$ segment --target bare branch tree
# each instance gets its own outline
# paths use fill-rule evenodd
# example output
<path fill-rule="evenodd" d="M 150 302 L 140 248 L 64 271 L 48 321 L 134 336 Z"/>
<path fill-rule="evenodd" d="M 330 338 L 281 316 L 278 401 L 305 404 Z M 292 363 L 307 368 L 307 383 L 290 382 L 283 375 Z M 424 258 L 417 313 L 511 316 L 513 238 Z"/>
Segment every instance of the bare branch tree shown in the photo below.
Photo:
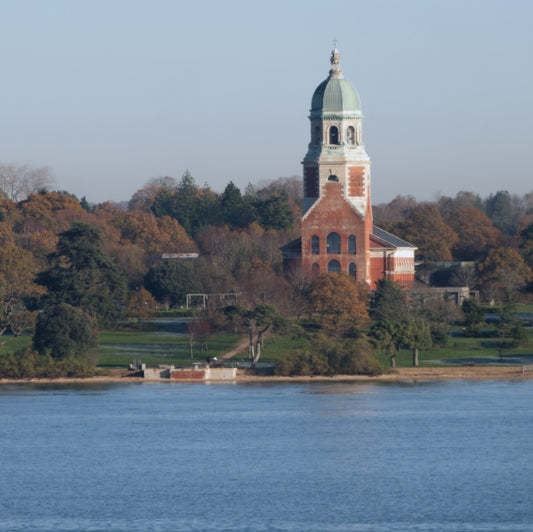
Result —
<path fill-rule="evenodd" d="M 45 166 L 36 168 L 26 165 L 16 166 L 18 165 L 0 164 L 0 191 L 8 198 L 14 201 L 20 201 L 27 198 L 30 195 L 38 192 L 42 190 L 46 190 L 52 185 L 54 181 L 51 175 L 49 168 Z"/>

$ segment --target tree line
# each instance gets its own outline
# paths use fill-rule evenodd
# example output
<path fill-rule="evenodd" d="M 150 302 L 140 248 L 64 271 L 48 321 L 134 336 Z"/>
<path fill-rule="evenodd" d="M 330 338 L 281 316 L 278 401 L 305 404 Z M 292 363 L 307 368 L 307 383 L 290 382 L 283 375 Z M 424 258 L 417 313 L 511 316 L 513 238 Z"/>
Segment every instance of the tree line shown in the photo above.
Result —
<path fill-rule="evenodd" d="M 396 311 L 384 314 L 378 290 L 371 299 L 367 289 L 339 276 L 311 277 L 298 270 L 284 275 L 279 247 L 299 236 L 301 211 L 301 178 L 280 178 L 241 190 L 231 181 L 220 194 L 205 185 L 199 186 L 188 171 L 179 179 L 167 177 L 153 179 L 133 195 L 126 206 L 106 202 L 92 205 L 68 192 L 46 190 L 46 173 L 25 168 L 0 183 L 0 334 L 33 333 L 33 347 L 23 356 L 25 363 L 44 372 L 86 372 L 93 364 L 98 329 L 115 326 L 126 316 L 142 320 L 155 308 L 183 306 L 187 293 L 233 293 L 238 299 L 236 304 L 214 307 L 214 299 L 205 311 L 203 332 L 216 328 L 237 328 L 250 334 L 254 360 L 260 355 L 264 331 L 287 330 L 316 335 L 313 351 L 293 353 L 280 372 L 309 371 L 316 365 L 323 371 L 377 371 L 372 346 L 393 354 L 400 348 L 418 349 L 444 341 L 443 325 L 458 317 L 449 308 L 422 295 L 400 303 L 405 294 L 396 287 L 385 287 L 397 295 L 384 298 Z M 390 204 L 374 206 L 375 223 L 417 246 L 419 291 L 430 285 L 468 286 L 481 291 L 483 297 L 508 302 L 531 296 L 533 257 L 533 194 L 519 198 L 501 191 L 483 200 L 473 193 L 461 192 L 455 197 L 420 203 L 411 197 L 396 197 Z M 178 253 L 199 254 L 195 260 L 163 259 Z M 17 175 L 25 177 L 26 189 L 17 185 Z M 196 323 L 197 334 L 201 334 L 202 324 Z M 10 365 L 22 365 L 22 358 Z"/>

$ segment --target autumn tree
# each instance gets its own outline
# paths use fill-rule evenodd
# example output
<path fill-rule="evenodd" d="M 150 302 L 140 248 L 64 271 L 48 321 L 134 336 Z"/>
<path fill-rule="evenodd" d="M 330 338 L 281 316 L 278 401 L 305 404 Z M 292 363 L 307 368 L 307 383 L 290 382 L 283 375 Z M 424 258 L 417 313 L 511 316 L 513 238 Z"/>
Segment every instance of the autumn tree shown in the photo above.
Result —
<path fill-rule="evenodd" d="M 458 236 L 458 240 L 453 246 L 452 250 L 454 258 L 461 261 L 474 261 L 483 260 L 490 249 L 502 245 L 504 239 L 502 234 L 499 230 L 495 228 L 491 220 L 484 214 L 474 207 L 467 207 L 456 210 L 448 220 L 450 227 L 455 231 Z"/>
<path fill-rule="evenodd" d="M 202 228 L 196 238 L 196 241 L 200 249 L 202 256 L 208 258 L 216 271 L 222 270 L 229 273 L 234 277 L 241 278 L 248 274 L 251 264 L 251 260 L 254 254 L 254 249 L 252 239 L 249 233 L 237 230 L 232 230 L 227 226 L 217 227 L 210 226 Z"/>
<path fill-rule="evenodd" d="M 396 228 L 402 238 L 417 246 L 417 258 L 427 262 L 451 261 L 452 257 L 451 250 L 457 241 L 458 237 L 454 230 L 445 223 L 436 205 L 432 203 L 425 203 L 417 206 L 409 211 L 404 222 L 399 224 Z"/>
<path fill-rule="evenodd" d="M 188 324 L 188 329 L 191 359 L 193 359 L 193 346 L 195 342 L 199 342 L 202 350 L 203 349 L 207 350 L 208 346 L 208 338 L 212 335 L 213 329 L 210 322 L 206 319 L 195 319 Z"/>
<path fill-rule="evenodd" d="M 157 308 L 157 304 L 151 294 L 143 287 L 140 288 L 131 292 L 128 298 L 126 312 L 128 317 L 136 319 L 139 324 L 144 320 L 146 320 L 151 317 Z"/>
<path fill-rule="evenodd" d="M 9 328 L 16 335 L 28 325 L 32 325 L 34 317 L 28 310 L 27 305 L 28 301 L 39 296 L 44 292 L 43 288 L 34 282 L 38 266 L 32 254 L 13 244 L 4 245 L 0 256 L 0 336 Z"/>
<path fill-rule="evenodd" d="M 17 243 L 22 247 L 30 251 L 38 258 L 44 258 L 53 251 L 57 242 L 57 234 L 67 230 L 73 222 L 82 222 L 87 223 L 93 218 L 82 207 L 78 199 L 71 194 L 58 192 L 49 192 L 45 193 L 32 194 L 26 199 L 17 204 L 17 221 L 14 225 Z"/>
<path fill-rule="evenodd" d="M 524 288 L 533 277 L 532 269 L 527 265 L 519 251 L 517 249 L 508 247 L 498 247 L 490 250 L 485 260 L 477 265 L 479 276 L 485 291 L 504 300 L 509 298 L 519 289 Z"/>
<path fill-rule="evenodd" d="M 455 213 L 459 210 L 467 208 L 475 208 L 482 213 L 483 209 L 483 202 L 479 195 L 469 191 L 459 191 L 454 198 L 444 196 L 440 197 L 437 203 L 440 212 L 444 219 L 448 220 L 455 215 Z"/>
<path fill-rule="evenodd" d="M 373 207 L 373 218 L 375 223 L 389 230 L 405 220 L 409 212 L 415 208 L 419 204 L 412 195 L 406 196 L 397 195 L 394 199 L 387 204 L 381 204 Z"/>
<path fill-rule="evenodd" d="M 350 334 L 356 334 L 368 321 L 367 301 L 367 293 L 364 287 L 347 276 L 340 274 L 325 274 L 317 277 L 314 283 L 310 296 L 313 307 L 318 316 L 318 321 L 325 329 L 330 331 L 338 338 Z"/>
<path fill-rule="evenodd" d="M 157 195 L 162 189 L 166 189 L 170 190 L 175 188 L 177 186 L 177 182 L 175 178 L 167 176 L 161 176 L 163 177 L 152 178 L 145 186 L 134 193 L 131 198 L 128 204 L 128 211 L 135 211 L 139 210 L 148 212 L 151 211 L 152 206 Z"/>

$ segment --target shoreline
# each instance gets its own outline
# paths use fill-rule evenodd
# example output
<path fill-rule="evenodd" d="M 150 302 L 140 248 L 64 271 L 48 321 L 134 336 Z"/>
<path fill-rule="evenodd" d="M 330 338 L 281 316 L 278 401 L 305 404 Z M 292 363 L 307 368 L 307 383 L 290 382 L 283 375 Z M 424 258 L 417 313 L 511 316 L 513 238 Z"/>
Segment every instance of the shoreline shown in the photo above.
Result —
<path fill-rule="evenodd" d="M 71 384 L 75 383 L 84 384 L 116 383 L 179 382 L 183 383 L 196 382 L 212 383 L 221 382 L 244 383 L 263 382 L 392 382 L 430 380 L 477 380 L 512 379 L 516 380 L 533 379 L 533 367 L 523 372 L 523 366 L 474 366 L 462 367 L 420 367 L 398 368 L 378 376 L 350 375 L 318 376 L 258 376 L 237 372 L 236 378 L 232 380 L 182 380 L 172 379 L 147 380 L 142 377 L 131 376 L 128 370 L 113 370 L 113 374 L 82 378 L 68 378 L 0 379 L 0 385 L 7 384 Z"/>

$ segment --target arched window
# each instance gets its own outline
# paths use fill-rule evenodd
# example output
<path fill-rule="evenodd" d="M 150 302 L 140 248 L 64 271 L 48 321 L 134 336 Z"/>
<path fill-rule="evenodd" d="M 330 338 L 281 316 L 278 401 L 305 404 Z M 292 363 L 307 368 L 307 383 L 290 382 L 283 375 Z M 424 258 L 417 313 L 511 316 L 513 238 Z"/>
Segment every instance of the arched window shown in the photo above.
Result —
<path fill-rule="evenodd" d="M 318 275 L 320 272 L 320 268 L 318 263 L 313 263 L 312 268 L 312 272 L 314 275 Z"/>
<path fill-rule="evenodd" d="M 356 238 L 354 235 L 350 235 L 348 239 L 348 252 L 351 254 L 355 254 L 356 252 Z"/>
<path fill-rule="evenodd" d="M 336 145 L 340 144 L 339 143 L 339 132 L 337 127 L 332 125 L 329 131 L 329 144 Z"/>
<path fill-rule="evenodd" d="M 349 276 L 356 278 L 357 272 L 356 264 L 354 263 L 350 263 L 349 266 Z"/>
<path fill-rule="evenodd" d="M 340 263 L 336 260 L 333 260 L 328 263 L 328 272 L 331 273 L 340 273 L 341 271 Z"/>
<path fill-rule="evenodd" d="M 346 136 L 347 140 L 347 144 L 352 145 L 356 144 L 355 143 L 355 130 L 353 126 L 349 126 L 347 129 Z"/>
<path fill-rule="evenodd" d="M 312 254 L 319 254 L 320 251 L 319 246 L 319 237 L 315 235 L 313 236 L 312 237 L 311 242 Z"/>
<path fill-rule="evenodd" d="M 337 182 L 339 181 L 338 176 L 332 174 L 328 176 L 328 181 L 333 182 Z"/>
<path fill-rule="evenodd" d="M 340 250 L 341 246 L 340 237 L 338 233 L 332 232 L 327 237 L 327 253 L 338 253 L 342 252 Z"/>

